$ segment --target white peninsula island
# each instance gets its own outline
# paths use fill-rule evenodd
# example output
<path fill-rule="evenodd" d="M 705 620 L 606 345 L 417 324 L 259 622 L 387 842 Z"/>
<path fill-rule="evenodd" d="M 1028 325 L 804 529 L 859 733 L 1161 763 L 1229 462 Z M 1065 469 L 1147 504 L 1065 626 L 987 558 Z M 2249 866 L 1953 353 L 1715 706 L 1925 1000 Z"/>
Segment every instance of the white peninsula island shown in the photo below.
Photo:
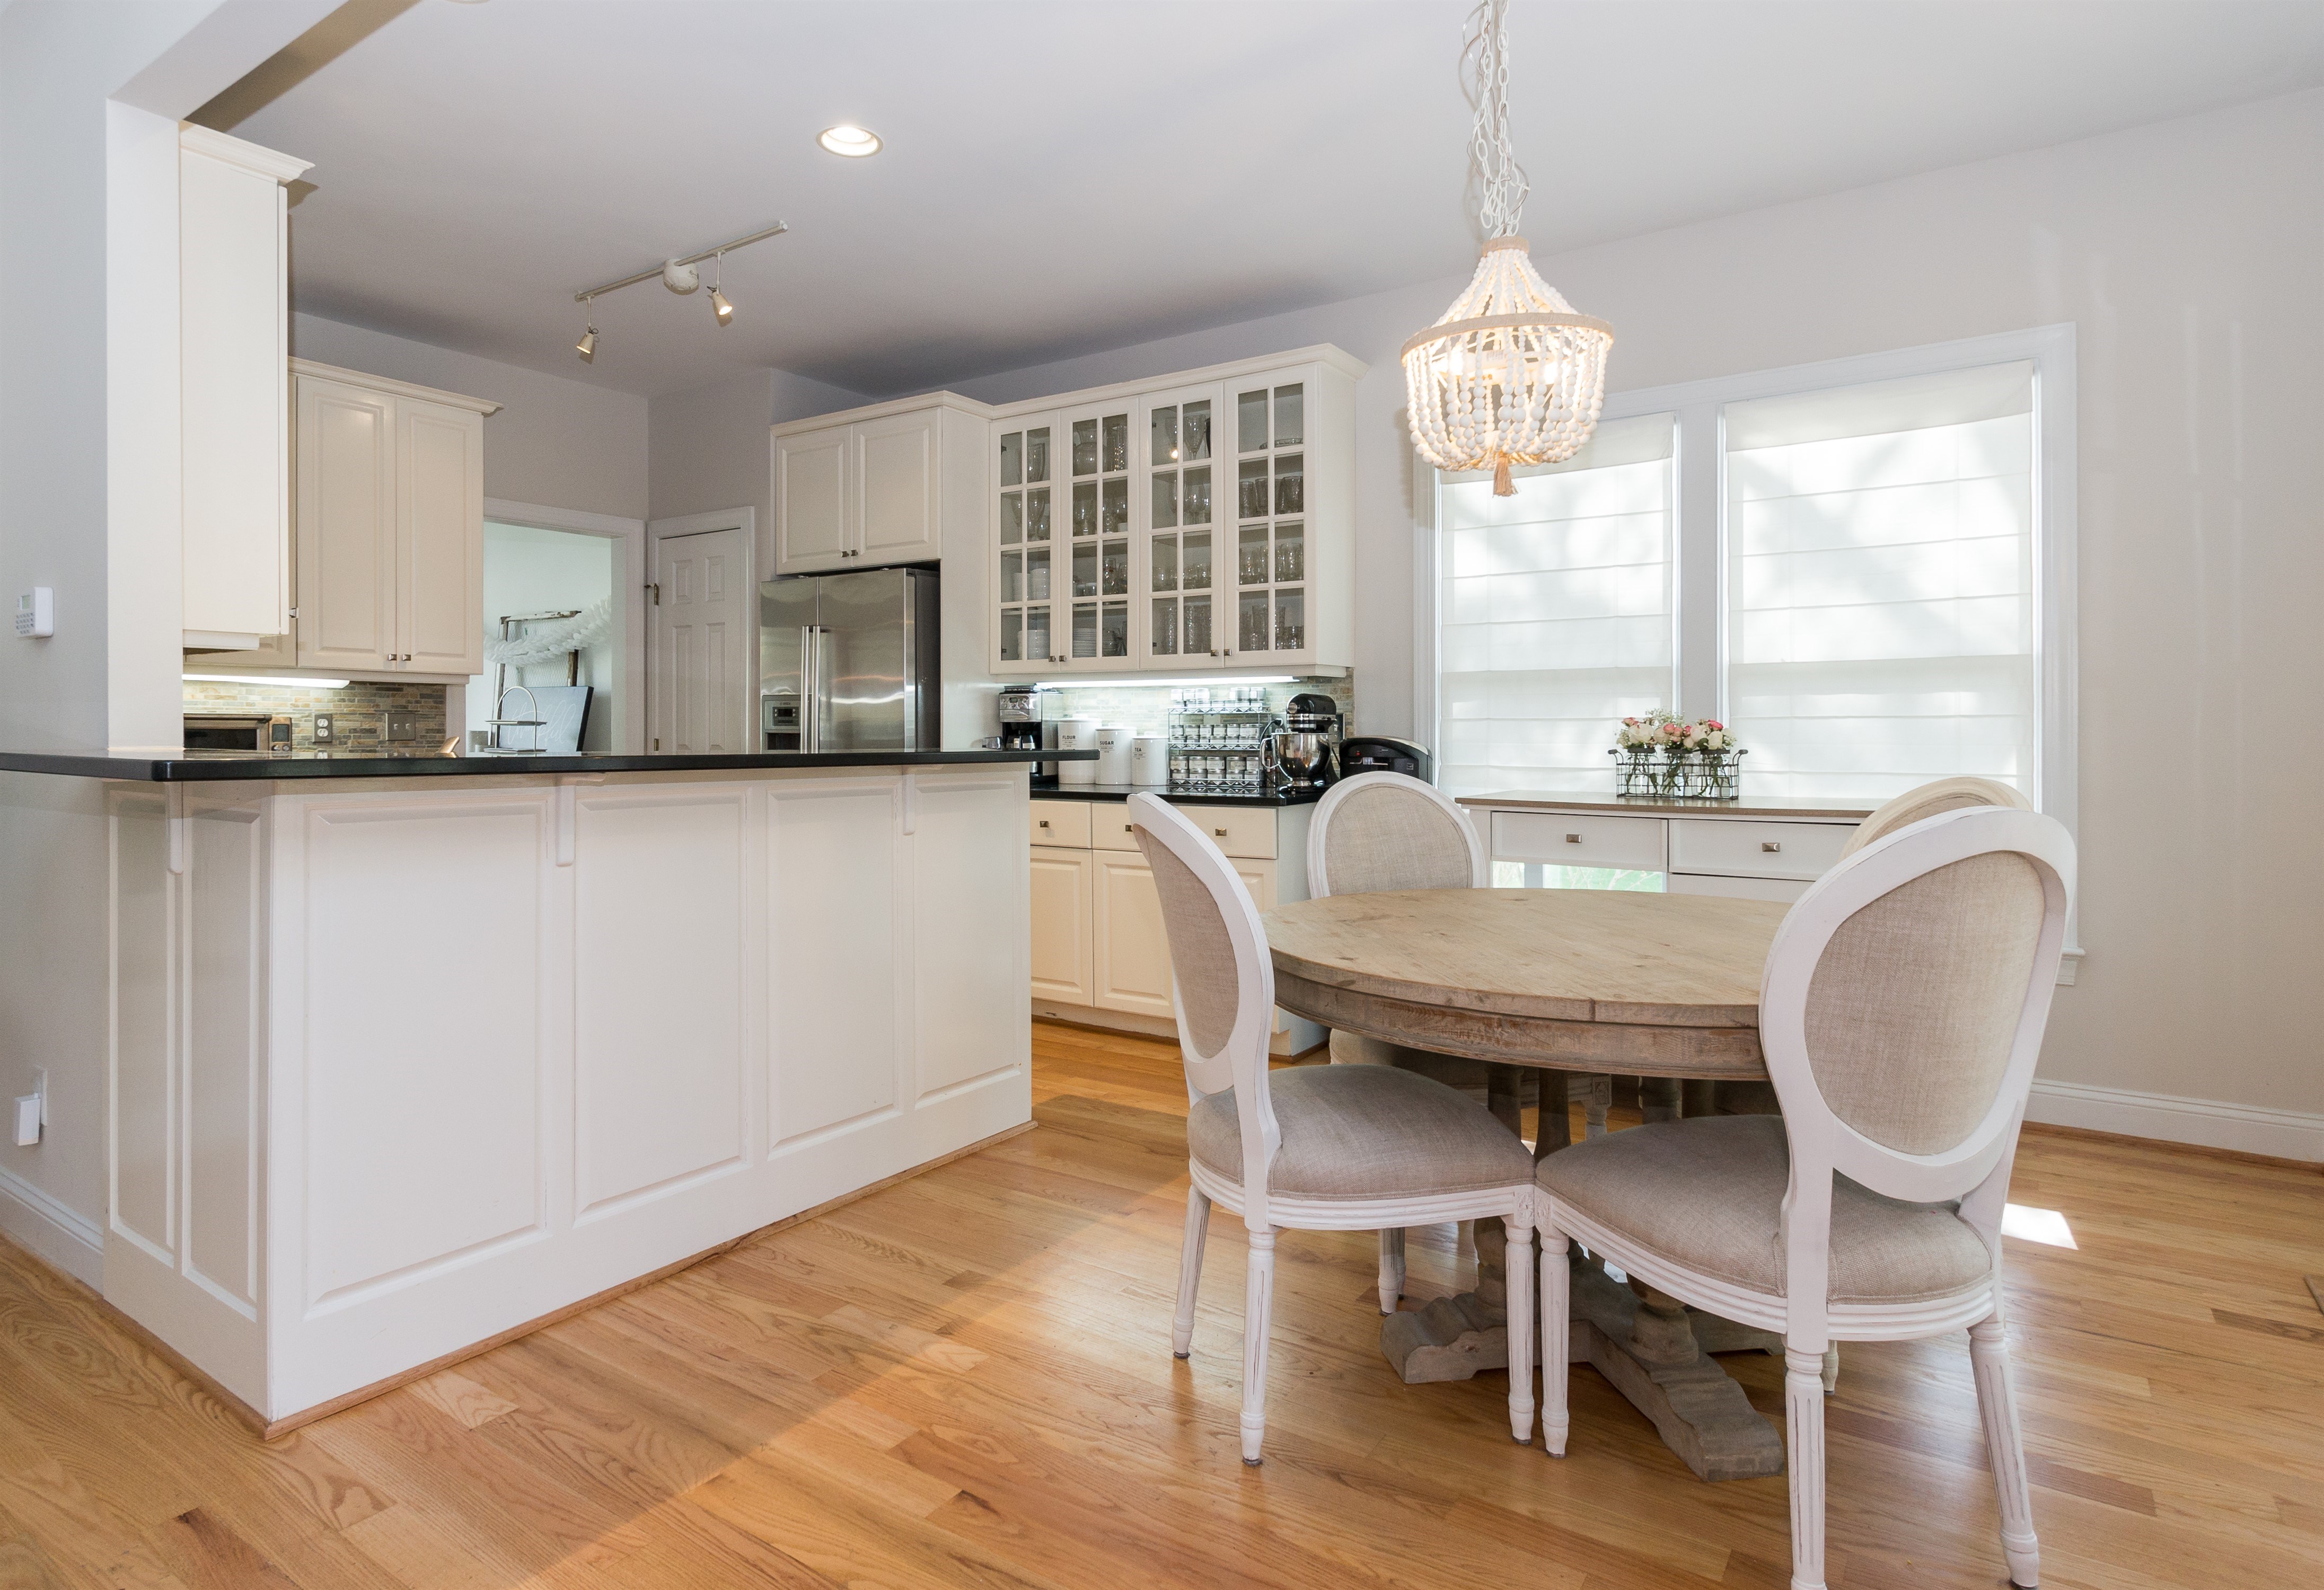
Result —
<path fill-rule="evenodd" d="M 781 1220 L 1028 1124 L 1028 754 L 968 751 L 774 756 L 236 759 L 5 754 L 0 768 L 103 780 L 107 875 L 87 880 L 109 901 L 109 1206 L 103 1231 L 103 1295 L 275 1433 Z"/>

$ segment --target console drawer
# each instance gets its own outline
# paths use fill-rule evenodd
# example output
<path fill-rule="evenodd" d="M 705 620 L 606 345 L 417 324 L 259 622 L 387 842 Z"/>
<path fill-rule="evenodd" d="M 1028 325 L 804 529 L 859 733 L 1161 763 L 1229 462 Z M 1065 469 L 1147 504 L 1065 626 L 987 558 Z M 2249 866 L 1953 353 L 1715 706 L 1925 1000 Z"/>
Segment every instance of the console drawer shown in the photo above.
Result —
<path fill-rule="evenodd" d="M 1673 871 L 1780 879 L 1813 880 L 1837 863 L 1854 826 L 1850 823 L 1681 818 L 1670 822 L 1670 859 Z"/>
<path fill-rule="evenodd" d="M 1660 818 L 1594 815 L 1576 813 L 1503 811 L 1492 813 L 1489 850 L 1494 859 L 1583 867 L 1655 871 L 1666 870 L 1664 821 Z"/>

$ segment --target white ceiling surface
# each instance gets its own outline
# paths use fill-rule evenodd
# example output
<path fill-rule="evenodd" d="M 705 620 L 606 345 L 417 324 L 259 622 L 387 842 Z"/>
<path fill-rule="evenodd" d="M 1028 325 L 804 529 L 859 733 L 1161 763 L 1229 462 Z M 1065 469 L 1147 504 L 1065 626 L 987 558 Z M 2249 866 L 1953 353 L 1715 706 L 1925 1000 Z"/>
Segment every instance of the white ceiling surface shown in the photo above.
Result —
<path fill-rule="evenodd" d="M 685 0 L 424 0 L 233 131 L 313 162 L 314 190 L 293 211 L 294 302 L 300 310 L 641 394 L 681 390 L 770 364 L 873 395 L 909 391 L 1459 273 L 1474 258 L 1457 54 L 1469 5 L 1462 1 L 850 4 Z M 1513 131 L 1534 187 L 1524 225 L 1539 255 L 2324 83 L 2324 5 L 2303 1 L 1715 4 L 1517 1 L 1511 8 Z M 734 325 L 715 328 L 703 292 L 683 299 L 650 282 L 599 301 L 595 366 L 571 353 L 583 321 L 573 291 L 780 220 L 793 229 L 726 262 Z M 869 161 L 825 155 L 814 135 L 844 120 L 875 128 L 888 147 Z"/>

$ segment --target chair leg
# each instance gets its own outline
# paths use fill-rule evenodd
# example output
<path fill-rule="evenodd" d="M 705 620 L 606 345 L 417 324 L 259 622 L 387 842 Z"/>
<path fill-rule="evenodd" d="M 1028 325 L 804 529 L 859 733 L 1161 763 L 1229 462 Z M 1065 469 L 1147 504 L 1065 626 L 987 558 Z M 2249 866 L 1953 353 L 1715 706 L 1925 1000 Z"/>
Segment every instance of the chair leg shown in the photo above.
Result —
<path fill-rule="evenodd" d="M 1793 1562 L 1792 1590 L 1824 1590 L 1825 1458 L 1822 1352 L 1821 1346 L 1804 1349 L 1787 1346 L 1785 1383 Z"/>
<path fill-rule="evenodd" d="M 1406 1273 L 1406 1233 L 1403 1227 L 1382 1228 L 1379 1233 L 1379 1292 L 1380 1310 L 1384 1315 L 1395 1313 L 1403 1293 Z"/>
<path fill-rule="evenodd" d="M 1188 1357 L 1212 1200 L 1198 1188 L 1190 1186 L 1185 1227 L 1182 1245 L 1181 1274 L 1172 1336 L 1174 1356 L 1182 1359 Z"/>
<path fill-rule="evenodd" d="M 1824 1355 L 1822 1369 L 1822 1383 L 1826 1395 L 1833 1394 L 1836 1391 L 1840 1365 L 1839 1347 L 1836 1342 L 1828 1346 Z"/>
<path fill-rule="evenodd" d="M 1260 1464 L 1265 1419 L 1265 1402 L 1276 1236 L 1272 1230 L 1250 1233 L 1247 1276 L 1243 1385 L 1240 1424 L 1242 1461 L 1250 1466 Z"/>
<path fill-rule="evenodd" d="M 1540 1316 L 1542 1329 L 1542 1420 L 1545 1446 L 1551 1456 L 1565 1456 L 1569 1428 L 1568 1398 L 1571 1273 L 1567 1258 L 1568 1240 L 1564 1234 L 1545 1224 L 1540 1233 Z"/>
<path fill-rule="evenodd" d="M 1509 1384 L 1509 1414 L 1513 1438 L 1521 1444 L 1531 1444 L 1535 1412 L 1534 1376 L 1536 1308 L 1535 1302 L 1534 1232 L 1529 1213 L 1521 1209 L 1505 1218 L 1506 1244 L 1504 1272 L 1506 1283 L 1507 1353 Z"/>
<path fill-rule="evenodd" d="M 2001 1539 L 2012 1584 L 2030 1588 L 2038 1585 L 2038 1542 L 2033 1525 L 2020 1427 L 2015 1404 L 2014 1387 L 2003 1323 L 1997 1314 L 1969 1328 L 1971 1356 L 1989 1459 L 1999 1503 Z"/>

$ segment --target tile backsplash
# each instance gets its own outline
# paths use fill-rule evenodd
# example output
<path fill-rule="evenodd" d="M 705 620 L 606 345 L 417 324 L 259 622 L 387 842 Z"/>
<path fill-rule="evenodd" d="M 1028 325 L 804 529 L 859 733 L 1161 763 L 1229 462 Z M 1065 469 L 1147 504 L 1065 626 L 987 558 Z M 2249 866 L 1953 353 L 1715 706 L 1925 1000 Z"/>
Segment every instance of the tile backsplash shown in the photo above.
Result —
<path fill-rule="evenodd" d="M 380 744 L 390 709 L 417 716 L 419 733 L 414 743 L 433 750 L 446 736 L 446 687 L 440 685 L 355 682 L 336 688 L 187 680 L 183 684 L 183 712 L 188 715 L 268 714 L 291 717 L 294 750 L 315 749 L 313 717 L 318 711 L 334 718 L 333 747 L 355 749 Z"/>

